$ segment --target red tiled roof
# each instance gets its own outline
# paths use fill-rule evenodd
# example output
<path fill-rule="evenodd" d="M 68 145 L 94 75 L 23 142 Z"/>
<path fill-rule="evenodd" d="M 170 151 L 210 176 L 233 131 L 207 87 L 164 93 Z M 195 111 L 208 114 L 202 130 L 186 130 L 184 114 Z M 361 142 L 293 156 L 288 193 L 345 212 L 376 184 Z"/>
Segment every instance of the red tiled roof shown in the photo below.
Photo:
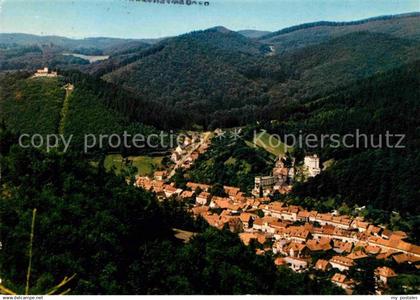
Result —
<path fill-rule="evenodd" d="M 339 273 L 335 273 L 331 279 L 332 281 L 340 283 L 345 283 L 346 279 L 346 276 L 343 274 Z"/>
<path fill-rule="evenodd" d="M 326 260 L 320 259 L 319 258 L 315 265 L 315 269 L 319 270 L 326 271 L 329 264 L 330 263 Z"/>
<path fill-rule="evenodd" d="M 359 250 L 354 252 L 353 252 L 348 255 L 347 254 L 347 258 L 351 258 L 353 260 L 362 259 L 368 257 L 368 255 L 366 255 L 363 251 Z"/>
<path fill-rule="evenodd" d="M 375 274 L 381 276 L 389 278 L 391 277 L 395 277 L 398 275 L 390 268 L 385 266 L 383 267 L 379 267 L 376 269 L 375 270 Z"/>
<path fill-rule="evenodd" d="M 351 258 L 340 256 L 333 256 L 330 260 L 330 264 L 331 262 L 336 263 L 345 266 L 349 267 L 354 266 L 355 263 L 354 262 Z"/>

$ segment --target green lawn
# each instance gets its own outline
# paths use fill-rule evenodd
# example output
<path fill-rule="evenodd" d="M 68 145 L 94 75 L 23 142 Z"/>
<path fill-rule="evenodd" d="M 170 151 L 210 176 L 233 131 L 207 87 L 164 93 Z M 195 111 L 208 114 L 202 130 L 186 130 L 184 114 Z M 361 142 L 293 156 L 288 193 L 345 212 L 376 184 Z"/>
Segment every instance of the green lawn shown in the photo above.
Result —
<path fill-rule="evenodd" d="M 254 137 L 253 144 L 264 149 L 268 152 L 276 156 L 277 157 L 281 155 L 284 155 L 286 151 L 291 151 L 293 147 L 287 146 L 287 145 L 283 143 L 275 137 L 266 132 L 262 132 L 264 133 L 259 133 Z"/>
<path fill-rule="evenodd" d="M 161 163 L 163 158 L 162 156 L 157 157 L 145 156 L 129 156 L 128 159 L 137 169 L 140 176 L 150 175 L 154 172 L 156 168 L 161 167 Z M 108 171 L 114 166 L 118 174 L 125 166 L 122 160 L 122 156 L 119 154 L 111 154 L 106 157 L 105 162 L 105 167 Z"/>

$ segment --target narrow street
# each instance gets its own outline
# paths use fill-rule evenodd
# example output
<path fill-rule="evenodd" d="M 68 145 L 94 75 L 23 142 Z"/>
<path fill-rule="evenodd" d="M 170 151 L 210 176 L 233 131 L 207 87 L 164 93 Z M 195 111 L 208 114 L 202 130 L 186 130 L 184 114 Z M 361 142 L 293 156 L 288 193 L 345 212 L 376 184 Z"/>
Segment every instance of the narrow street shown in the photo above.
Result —
<path fill-rule="evenodd" d="M 200 142 L 193 146 L 174 166 L 169 174 L 167 178 L 169 179 L 175 174 L 176 170 L 177 169 L 182 166 L 191 154 L 204 144 L 208 142 L 210 138 L 212 132 L 204 132 L 201 136 L 200 138 Z"/>

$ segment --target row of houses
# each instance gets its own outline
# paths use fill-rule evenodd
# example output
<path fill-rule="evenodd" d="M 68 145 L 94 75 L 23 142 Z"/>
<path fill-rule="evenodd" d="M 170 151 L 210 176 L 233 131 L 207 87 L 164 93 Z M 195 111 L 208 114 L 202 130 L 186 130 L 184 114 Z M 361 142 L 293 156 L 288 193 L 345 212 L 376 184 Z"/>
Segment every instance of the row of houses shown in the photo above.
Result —
<path fill-rule="evenodd" d="M 191 167 L 195 160 L 197 160 L 199 156 L 207 151 L 209 147 L 209 143 L 204 141 L 202 143 L 199 135 L 194 135 L 190 137 L 188 136 L 185 137 L 183 142 L 175 148 L 171 155 L 171 160 L 180 167 L 184 169 L 188 169 Z"/>
<path fill-rule="evenodd" d="M 349 248 L 349 244 L 363 243 L 370 249 L 381 252 L 390 252 L 407 254 L 409 256 L 420 258 L 420 246 L 403 241 L 408 236 L 403 232 L 399 231 L 393 232 L 365 221 L 360 218 L 352 219 L 348 216 L 341 216 L 330 213 L 319 213 L 315 211 L 308 211 L 299 206 L 285 204 L 279 201 L 270 202 L 270 197 L 247 197 L 236 187 L 224 186 L 226 197 L 213 196 L 209 193 L 210 185 L 191 182 L 187 183 L 188 190 L 178 189 L 171 185 L 157 179 L 152 180 L 146 177 L 138 177 L 137 185 L 154 192 L 163 198 L 178 197 L 182 199 L 195 198 L 196 207 L 205 206 L 209 207 L 206 215 L 211 214 L 214 209 L 226 210 L 225 215 L 231 215 L 247 221 L 243 225 L 244 230 L 258 231 L 269 234 L 276 240 L 284 238 L 304 242 L 310 237 L 319 240 L 323 238 L 328 238 L 334 241 L 337 249 L 344 251 Z M 292 222 L 303 222 L 305 225 L 292 226 Z M 259 217 L 256 213 L 257 209 L 264 213 L 264 217 Z"/>
<path fill-rule="evenodd" d="M 201 217 L 210 225 L 219 229 L 225 228 L 238 234 L 244 244 L 258 243 L 257 254 L 271 253 L 275 256 L 274 263 L 279 266 L 284 265 L 297 272 L 304 272 L 311 269 L 325 271 L 334 268 L 339 272 L 331 278 L 331 281 L 344 288 L 350 293 L 353 284 L 352 279 L 347 277 L 346 272 L 357 265 L 357 261 L 370 257 L 376 257 L 377 259 L 392 258 L 398 263 L 409 263 L 420 266 L 420 247 L 405 241 L 407 234 L 400 231 L 392 231 L 370 223 L 360 218 L 354 218 L 334 212 L 330 213 L 320 213 L 316 211 L 309 211 L 300 206 L 287 204 L 280 201 L 273 201 L 268 197 L 247 196 L 236 187 L 224 186 L 225 197 L 213 196 L 210 192 L 210 185 L 191 182 L 187 183 L 187 190 L 182 190 L 151 180 L 138 179 L 138 185 L 158 193 L 163 192 L 164 197 L 176 195 L 180 200 L 190 198 L 194 204 L 190 211 L 195 217 Z M 327 260 L 319 260 L 312 266 L 312 258 L 315 253 L 332 250 L 337 254 Z M 378 274 L 378 293 L 386 283 L 387 274 L 392 277 L 394 273 L 386 269 L 379 269 Z"/>

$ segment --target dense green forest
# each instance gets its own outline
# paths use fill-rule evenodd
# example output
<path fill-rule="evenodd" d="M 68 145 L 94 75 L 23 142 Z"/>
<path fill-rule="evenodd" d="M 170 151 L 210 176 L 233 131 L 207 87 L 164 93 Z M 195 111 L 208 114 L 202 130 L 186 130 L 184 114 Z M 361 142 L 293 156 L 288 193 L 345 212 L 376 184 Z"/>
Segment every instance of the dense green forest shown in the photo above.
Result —
<path fill-rule="evenodd" d="M 414 230 L 414 236 L 418 237 L 419 209 L 417 199 L 420 199 L 418 184 L 420 180 L 418 170 L 420 166 L 420 157 L 418 151 L 420 144 L 419 123 L 420 107 L 418 100 L 420 96 L 420 61 L 397 69 L 380 74 L 324 97 L 316 98 L 309 102 L 298 105 L 293 105 L 278 111 L 278 119 L 287 121 L 260 125 L 281 136 L 288 134 L 305 135 L 314 134 L 321 140 L 322 135 L 337 134 L 342 137 L 347 134 L 356 134 L 356 129 L 362 134 L 374 135 L 374 145 L 378 145 L 379 136 L 388 132 L 405 134 L 403 149 L 393 149 L 387 148 L 383 139 L 383 147 L 365 146 L 365 139 L 361 138 L 359 147 L 346 148 L 342 145 L 336 147 L 327 142 L 325 147 L 303 147 L 309 153 L 318 153 L 324 161 L 332 159 L 336 162 L 320 175 L 302 184 L 296 183 L 293 193 L 300 197 L 301 201 L 306 197 L 321 199 L 335 198 L 337 206 L 345 203 L 350 206 L 356 205 L 369 207 L 382 210 L 383 221 L 389 218 L 392 210 L 399 211 L 410 224 L 403 228 Z M 400 138 L 395 138 L 390 140 L 394 146 Z"/>
<path fill-rule="evenodd" d="M 239 33 L 220 27 L 157 40 L 130 40 L 106 38 L 75 40 L 58 37 L 44 37 L 20 34 L 0 34 L 0 70 L 31 69 L 45 66 L 66 70 L 78 70 L 113 83 L 128 90 L 130 97 L 114 97 L 107 104 L 132 120 L 165 129 L 182 128 L 203 128 L 231 127 L 253 123 L 260 120 L 274 120 L 284 106 L 322 96 L 376 74 L 396 68 L 416 60 L 420 47 L 418 23 L 420 16 L 416 13 L 382 17 L 347 23 L 311 23 L 288 28 L 259 39 L 248 38 Z M 61 54 L 73 51 L 88 54 L 110 54 L 110 59 L 89 64 L 84 60 Z M 284 53 L 278 49 L 289 49 Z"/>
<path fill-rule="evenodd" d="M 271 134 L 316 135 L 320 141 L 322 135 L 368 134 L 377 137 L 386 133 L 405 134 L 402 149 L 369 146 L 347 148 L 342 145 L 335 147 L 327 141 L 326 146 L 295 148 L 293 153 L 300 162 L 305 154 L 316 153 L 331 165 L 319 175 L 304 182 L 294 182 L 293 192 L 281 200 L 324 212 L 336 209 L 345 214 L 361 215 L 390 229 L 408 231 L 410 242 L 420 242 L 420 189 L 420 107 L 419 14 L 344 23 L 320 22 L 300 25 L 258 38 L 253 38 L 219 27 L 155 41 L 96 38 L 80 40 L 19 34 L 0 34 L 0 238 L 1 242 L 0 277 L 6 286 L 20 293 L 24 291 L 28 258 L 28 248 L 33 208 L 37 209 L 34 234 L 31 288 L 33 294 L 44 293 L 65 276 L 76 274 L 69 286 L 74 294 L 339 294 L 343 292 L 329 282 L 329 277 L 293 273 L 289 270 L 275 267 L 270 256 L 256 256 L 254 246 L 244 246 L 235 234 L 210 228 L 200 219 L 194 220 L 187 214 L 182 203 L 171 201 L 159 204 L 154 195 L 127 183 L 128 171 L 117 175 L 107 171 L 104 165 L 105 152 L 117 152 L 123 156 L 142 154 L 149 149 L 106 148 L 95 152 L 95 160 L 81 154 L 84 134 L 156 133 L 160 130 L 230 128 L 243 125 L 246 140 L 252 140 L 252 131 L 265 129 Z M 254 186 L 254 176 L 269 175 L 273 165 L 273 157 L 261 148 L 254 148 L 244 139 L 214 138 L 208 151 L 197 159 L 190 170 L 177 172 L 173 179 L 179 187 L 187 180 L 211 184 L 216 191 L 223 185 L 236 186 L 247 192 Z M 21 149 L 15 145 L 17 133 L 63 134 L 73 136 L 70 152 L 66 153 Z M 398 294 L 407 286 L 417 293 L 419 278 L 412 266 L 392 266 L 400 275 L 390 282 L 391 291 Z M 352 277 L 360 281 L 355 293 L 373 292 L 372 273 L 378 262 L 366 261 Z M 63 51 L 111 55 L 107 60 L 90 64 L 86 60 L 63 55 Z M 59 71 L 59 78 L 30 78 L 34 70 L 46 66 Z M 171 228 L 179 228 L 199 233 L 188 243 L 184 244 L 175 238 Z M 66 93 L 64 86 L 69 82 L 75 89 Z M 358 213 L 354 208 L 364 206 Z"/>
<path fill-rule="evenodd" d="M 122 136 L 125 131 L 129 134 L 148 134 L 158 132 L 152 127 L 130 120 L 129 116 L 125 116 L 109 106 L 110 99 L 125 99 L 128 94 L 121 89 L 76 71 L 69 71 L 58 78 L 30 78 L 30 74 L 26 72 L 11 73 L 0 77 L 0 119 L 7 123 L 10 128 L 19 133 L 40 134 L 44 136 L 50 134 L 63 134 L 67 139 L 72 135 L 71 146 L 74 150 L 83 151 L 85 134 L 93 134 L 99 139 L 99 134 L 116 134 Z M 116 151 L 128 154 L 133 153 L 142 153 L 151 149 L 125 149 L 121 148 L 113 149 L 104 145 L 103 151 Z M 64 86 L 69 82 L 73 84 L 74 90 L 69 92 L 67 96 Z"/>
<path fill-rule="evenodd" d="M 59 79 L 55 78 L 44 78 L 24 79 L 30 74 L 24 73 L 22 74 L 15 74 L 0 78 L 0 118 L 7 122 L 10 127 L 24 133 L 35 134 L 33 133 L 45 134 L 56 133 L 60 117 L 60 113 L 65 94 L 65 90 L 61 87 L 65 84 Z"/>
<path fill-rule="evenodd" d="M 385 16 L 375 17 L 367 19 L 355 21 L 345 22 L 317 21 L 319 22 L 306 23 L 282 29 L 259 37 L 260 41 L 273 45 L 277 52 L 281 53 L 294 50 L 300 48 L 325 42 L 352 32 L 369 31 L 367 32 L 389 34 L 395 37 L 401 37 L 411 39 L 419 39 L 417 26 L 420 14 L 418 13 L 408 13 L 408 14 Z"/>
<path fill-rule="evenodd" d="M 88 162 L 73 154 L 44 153 L 31 149 L 22 149 L 13 145 L 15 137 L 2 129 L 0 133 L 2 171 L 0 197 L 0 234 L 2 242 L 2 254 L 0 258 L 0 272 L 3 284 L 13 290 L 23 293 L 28 263 L 28 250 L 33 208 L 37 209 L 34 230 L 30 287 L 31 295 L 44 293 L 66 276 L 76 275 L 66 288 L 71 288 L 73 294 L 335 294 L 343 292 L 324 279 L 313 280 L 304 274 L 296 274 L 287 269 L 276 269 L 271 256 L 257 256 L 252 246 L 244 246 L 237 236 L 227 231 L 220 231 L 195 222 L 180 209 L 173 209 L 178 204 L 158 204 L 153 195 L 127 184 L 124 176 L 119 177 L 106 172 L 102 164 L 93 168 Z M 174 239 L 172 227 L 196 231 L 200 233 L 186 244 Z"/>
<path fill-rule="evenodd" d="M 343 88 L 363 78 L 367 78 L 375 74 L 396 68 L 416 59 L 420 46 L 418 40 L 402 38 L 383 33 L 374 33 L 366 31 L 350 33 L 318 44 L 305 47 L 288 53 L 268 55 L 264 45 L 253 42 L 237 33 L 217 28 L 192 33 L 164 41 L 146 54 L 140 51 L 141 58 L 104 75 L 104 79 L 126 88 L 136 96 L 154 105 L 164 105 L 170 113 L 165 116 L 184 115 L 175 125 L 179 128 L 198 125 L 210 128 L 231 127 L 247 124 L 260 120 L 273 120 L 278 109 L 288 104 L 303 101 L 333 92 L 336 88 Z M 126 107 L 117 103 L 124 114 L 131 113 L 128 103 Z M 141 120 L 142 113 L 134 116 Z M 103 62 L 104 68 L 110 63 Z"/>
<path fill-rule="evenodd" d="M 244 140 L 227 136 L 222 138 L 214 138 L 209 150 L 197 159 L 191 169 L 186 172 L 185 177 L 194 182 L 213 184 L 217 183 L 225 185 L 240 187 L 243 192 L 250 192 L 254 186 L 254 180 L 255 176 L 265 175 L 269 175 L 274 165 L 274 158 L 267 152 L 259 148 L 255 148 L 250 144 L 246 144 Z"/>

